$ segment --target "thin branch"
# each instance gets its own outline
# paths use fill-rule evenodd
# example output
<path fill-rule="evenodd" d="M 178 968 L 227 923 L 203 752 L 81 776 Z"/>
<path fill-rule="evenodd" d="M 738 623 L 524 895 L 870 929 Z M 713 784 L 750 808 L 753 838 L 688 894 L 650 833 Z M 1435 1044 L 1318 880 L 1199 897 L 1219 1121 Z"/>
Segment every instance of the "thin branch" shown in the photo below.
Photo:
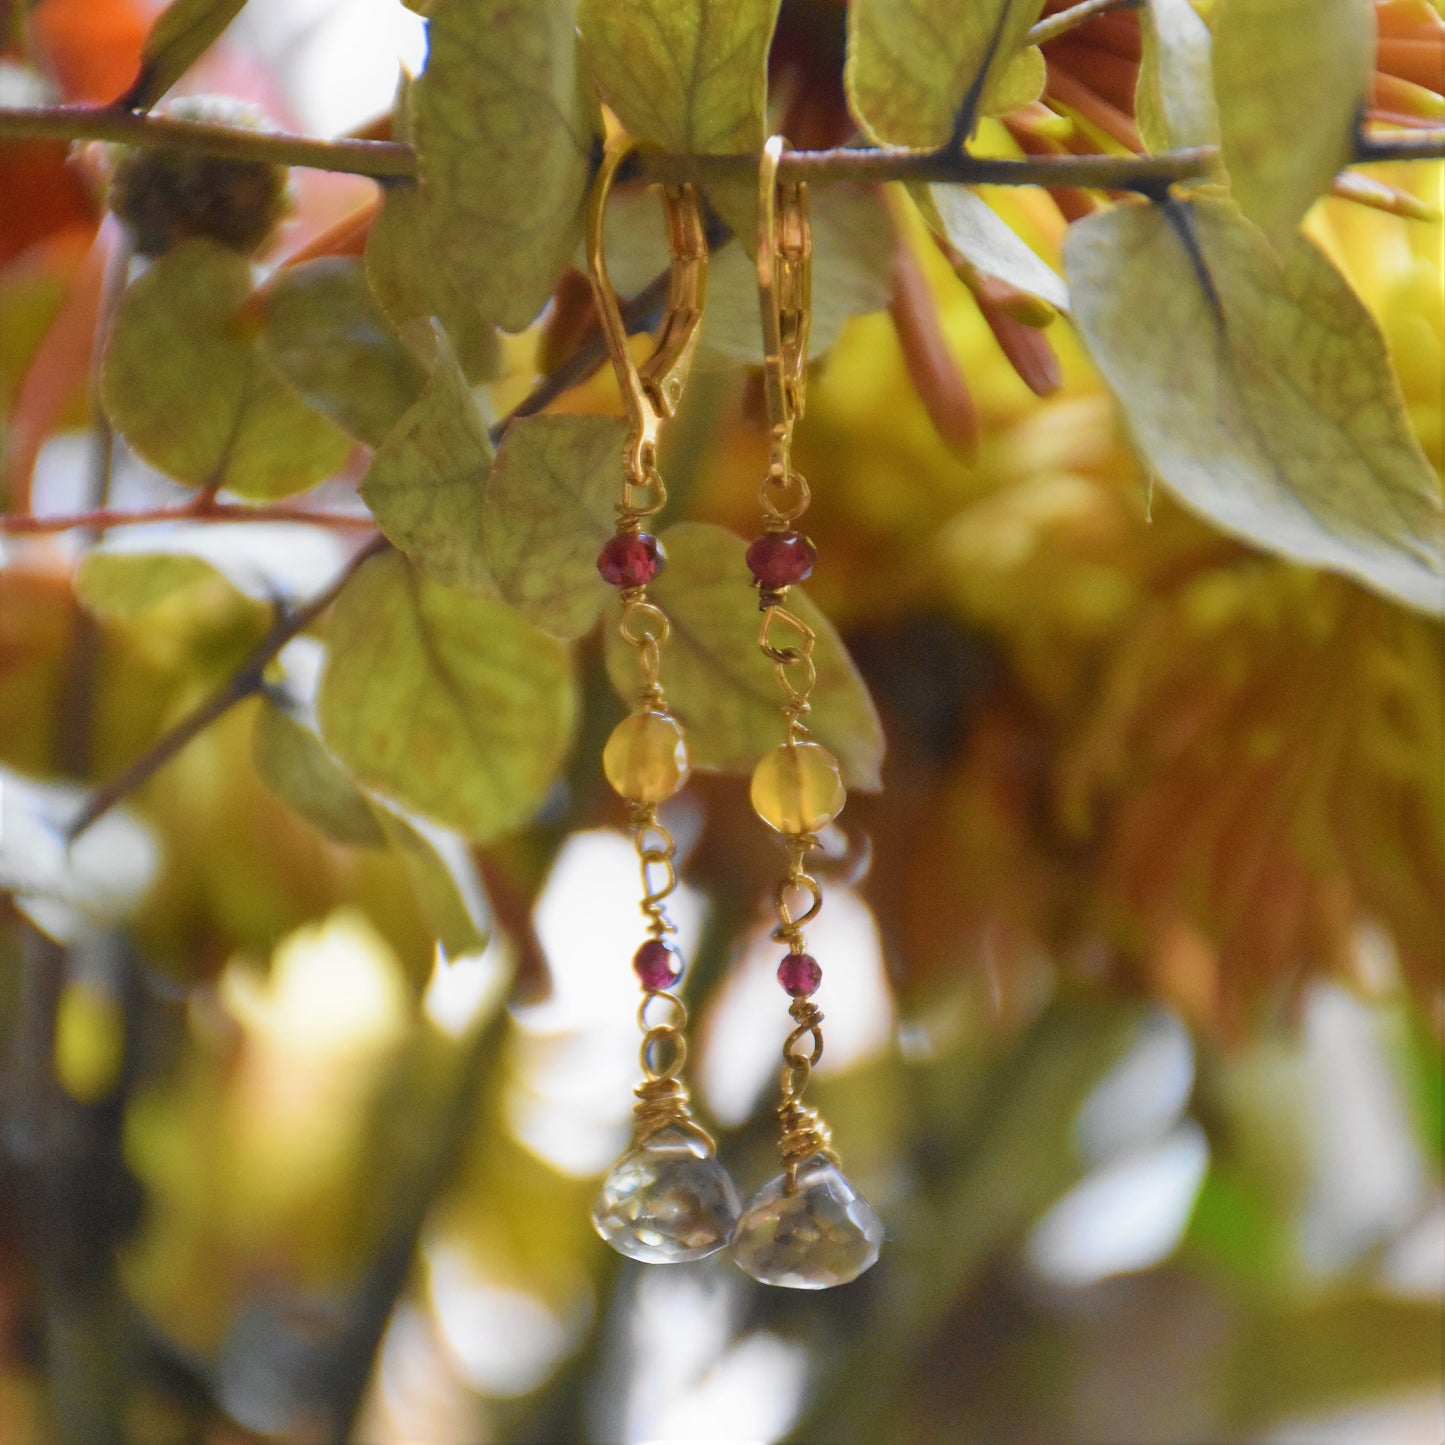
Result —
<path fill-rule="evenodd" d="M 1139 9 L 1144 0 L 1084 0 L 1080 3 L 1042 19 L 1031 28 L 1026 37 L 1030 45 L 1042 45 L 1056 39 L 1097 16 L 1121 9 Z"/>
<path fill-rule="evenodd" d="M 48 515 L 0 515 L 0 533 L 26 535 L 59 533 L 80 528 L 98 533 L 118 527 L 175 521 L 216 522 L 291 522 L 343 529 L 375 529 L 375 520 L 368 515 L 313 511 L 305 508 L 278 504 L 252 505 L 219 502 L 207 499 L 203 506 L 195 502 L 133 510 L 98 509 L 79 513 Z"/>
<path fill-rule="evenodd" d="M 365 562 L 390 547 L 385 537 L 378 536 L 355 554 L 324 591 L 299 608 L 279 613 L 273 626 L 230 677 L 212 695 L 197 706 L 116 777 L 97 790 L 67 831 L 70 843 L 142 784 L 187 745 L 239 702 L 263 690 L 265 670 L 285 645 L 326 611 Z"/>
<path fill-rule="evenodd" d="M 249 131 L 218 124 L 192 122 L 112 108 L 69 105 L 40 107 L 0 107 L 0 139 L 37 138 L 102 141 L 199 152 L 242 161 L 254 161 L 387 178 L 408 177 L 416 174 L 416 159 L 411 147 L 399 143 L 349 139 L 327 140 L 284 133 Z"/>
<path fill-rule="evenodd" d="M 1355 138 L 1355 163 L 1368 163 L 1393 160 L 1406 161 L 1445 159 L 1445 129 L 1438 128 L 1407 132 L 1390 132 L 1382 134 L 1361 133 Z"/>

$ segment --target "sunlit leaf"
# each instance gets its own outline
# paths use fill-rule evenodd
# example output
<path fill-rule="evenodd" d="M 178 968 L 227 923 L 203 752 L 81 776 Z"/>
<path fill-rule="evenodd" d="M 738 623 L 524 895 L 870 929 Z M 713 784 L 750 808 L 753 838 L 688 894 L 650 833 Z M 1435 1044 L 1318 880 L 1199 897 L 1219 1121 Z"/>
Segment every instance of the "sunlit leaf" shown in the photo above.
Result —
<path fill-rule="evenodd" d="M 485 492 L 486 552 L 501 595 L 533 624 L 562 639 L 578 638 L 591 629 L 611 590 L 597 573 L 596 555 L 614 529 L 622 478 L 622 453 L 628 430 L 625 420 L 580 414 L 521 418 L 508 428 Z"/>
<path fill-rule="evenodd" d="M 149 830 L 122 810 L 111 810 L 71 844 L 66 842 L 66 828 L 80 814 L 87 800 L 84 790 L 70 786 L 42 783 L 0 768 L 0 891 L 12 894 L 17 906 L 40 928 L 60 943 L 72 942 L 92 928 L 109 925 L 126 916 L 142 898 L 159 869 L 159 850 Z"/>
<path fill-rule="evenodd" d="M 127 110 L 144 110 L 155 104 L 223 32 L 244 6 L 246 0 L 173 0 L 156 18 L 143 44 L 140 72 L 124 97 L 116 103 Z"/>
<path fill-rule="evenodd" d="M 1223 313 L 1217 315 L 1180 237 L 1159 207 L 1122 207 L 1076 224 L 1069 232 L 1066 257 L 1076 316 L 1091 354 L 1116 395 L 1139 449 L 1161 480 L 1191 507 L 1233 533 L 1296 560 L 1341 571 L 1415 607 L 1445 612 L 1439 485 L 1411 431 L 1377 326 L 1352 290 L 1311 242 L 1300 240 L 1279 260 L 1263 236 L 1225 202 L 1201 199 L 1186 210 Z"/>
<path fill-rule="evenodd" d="M 1337 172 L 1351 159 L 1354 124 L 1369 92 L 1374 60 L 1373 6 L 1366 0 L 1225 0 L 1214 18 L 1214 87 L 1218 104 L 1223 161 L 1229 174 L 1232 194 L 1242 211 L 1278 242 L 1287 239 L 1314 200 L 1329 189 Z"/>
<path fill-rule="evenodd" d="M 843 324 L 849 317 L 883 309 L 889 298 L 894 234 L 884 201 L 875 190 L 836 185 L 810 197 L 814 245 L 813 309 L 809 340 L 810 354 L 817 357 L 833 345 Z M 762 346 L 756 268 L 741 245 L 731 244 L 719 251 L 712 261 L 697 359 L 716 364 L 759 364 Z"/>
<path fill-rule="evenodd" d="M 1141 38 L 1141 60 L 1136 89 L 1136 116 L 1140 131 L 1150 151 L 1158 152 L 1178 147 L 1213 146 L 1219 144 L 1219 123 L 1212 87 L 1210 31 L 1189 0 L 1150 0 L 1138 10 Z"/>
<path fill-rule="evenodd" d="M 345 561 L 346 548 L 336 535 L 314 527 L 263 522 L 211 525 L 199 523 L 158 523 L 113 531 L 83 558 L 76 575 L 76 591 L 84 606 L 97 614 L 122 619 L 139 617 L 183 588 L 220 578 L 239 596 L 264 604 L 295 600 L 320 591 Z"/>
<path fill-rule="evenodd" d="M 744 558 L 745 542 L 718 526 L 684 522 L 662 534 L 669 562 L 650 590 L 671 621 L 671 635 L 663 651 L 662 680 L 671 704 L 685 725 L 695 767 L 748 774 L 766 750 L 783 741 L 782 694 L 771 666 L 758 647 L 760 612 Z M 831 623 L 795 588 L 787 604 L 817 635 L 814 655 L 818 675 L 808 727 L 839 758 L 848 785 L 870 790 L 879 787 L 884 744 L 880 722 L 868 691 Z M 607 671 L 619 693 L 629 699 L 638 691 L 637 660 L 633 650 L 610 629 L 607 635 Z"/>
<path fill-rule="evenodd" d="M 222 486 L 249 496 L 272 497 L 303 490 L 336 471 L 350 445 L 341 430 L 301 400 L 262 351 L 241 309 L 250 291 L 250 267 L 244 259 L 216 243 L 193 238 L 156 260 L 123 296 L 104 360 L 101 392 L 108 414 L 128 443 L 153 466 L 184 483 Z"/>
<path fill-rule="evenodd" d="M 351 258 L 326 258 L 292 267 L 277 275 L 266 289 L 264 343 L 267 353 L 305 399 L 367 445 L 378 446 L 421 393 L 426 382 L 425 368 L 402 344 L 372 294 L 362 264 Z"/>
<path fill-rule="evenodd" d="M 368 562 L 339 597 L 330 626 L 330 652 L 317 703 L 323 738 L 333 753 L 368 788 L 480 841 L 523 824 L 537 809 L 557 775 L 570 741 L 576 701 L 568 648 L 534 628 L 501 602 L 469 596 L 431 581 L 394 553 Z"/>
<path fill-rule="evenodd" d="M 475 384 L 495 376 L 501 354 L 496 329 L 453 283 L 441 261 L 431 210 L 424 202 L 415 183 L 399 182 L 387 186 L 368 238 L 365 260 L 367 277 L 378 303 L 395 326 L 434 317 L 441 322 L 467 379 Z"/>
<path fill-rule="evenodd" d="M 924 213 L 932 225 L 936 222 L 944 237 L 977 271 L 999 279 L 1066 312 L 1070 300 L 1066 284 L 978 194 L 961 185 L 935 185 L 928 188 L 927 197 L 933 213 L 925 206 Z"/>
<path fill-rule="evenodd" d="M 464 295 L 507 330 L 521 330 L 537 315 L 581 237 L 594 120 L 578 74 L 573 0 L 536 0 L 521 6 L 506 0 L 451 0 L 428 19 L 428 62 L 412 91 L 414 139 L 422 182 L 444 263 Z"/>
<path fill-rule="evenodd" d="M 961 7 L 952 0 L 853 0 L 848 9 L 848 57 L 845 77 L 851 111 L 873 140 L 919 147 L 941 146 L 951 138 L 961 109 L 983 75 L 980 104 L 974 114 L 1003 113 L 1036 98 L 1044 82 L 1044 64 L 1036 47 L 1026 47 L 1026 34 L 1043 9 L 1043 0 L 980 0 Z"/>
<path fill-rule="evenodd" d="M 780 0 L 669 0 L 665 3 L 620 4 L 613 0 L 580 0 L 578 15 L 587 60 L 603 98 L 629 132 L 663 149 L 692 154 L 757 152 L 765 139 L 766 61 Z"/>
<path fill-rule="evenodd" d="M 483 531 L 484 488 L 494 455 L 487 429 L 445 336 L 436 334 L 433 371 L 419 400 L 402 418 L 375 453 L 360 492 L 387 536 L 438 581 L 479 594 L 494 591 L 486 558 Z"/>

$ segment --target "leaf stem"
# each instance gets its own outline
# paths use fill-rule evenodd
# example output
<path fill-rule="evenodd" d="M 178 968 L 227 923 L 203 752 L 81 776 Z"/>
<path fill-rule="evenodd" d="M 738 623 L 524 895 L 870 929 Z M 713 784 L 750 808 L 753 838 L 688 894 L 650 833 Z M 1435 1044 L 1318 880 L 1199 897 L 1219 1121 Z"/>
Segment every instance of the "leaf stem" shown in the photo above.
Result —
<path fill-rule="evenodd" d="M 1028 31 L 1027 40 L 1030 45 L 1042 45 L 1060 37 L 1098 15 L 1121 9 L 1139 9 L 1143 0 L 1083 0 L 1080 3 L 1041 19 Z"/>
<path fill-rule="evenodd" d="M 97 509 L 76 513 L 49 515 L 0 515 L 0 533 L 26 535 L 59 533 L 82 528 L 97 533 L 119 527 L 174 521 L 225 522 L 290 522 L 345 529 L 375 529 L 375 521 L 368 515 L 310 511 L 306 508 L 282 505 L 249 505 L 219 502 L 204 497 L 184 504 L 131 510 Z"/>
<path fill-rule="evenodd" d="M 328 609 L 365 562 L 390 547 L 386 538 L 378 536 L 359 550 L 321 593 L 299 608 L 278 612 L 274 625 L 226 681 L 111 781 L 95 791 L 68 831 L 70 843 L 153 775 L 191 741 L 234 706 L 262 689 L 266 668 L 288 642 L 304 630 Z"/>

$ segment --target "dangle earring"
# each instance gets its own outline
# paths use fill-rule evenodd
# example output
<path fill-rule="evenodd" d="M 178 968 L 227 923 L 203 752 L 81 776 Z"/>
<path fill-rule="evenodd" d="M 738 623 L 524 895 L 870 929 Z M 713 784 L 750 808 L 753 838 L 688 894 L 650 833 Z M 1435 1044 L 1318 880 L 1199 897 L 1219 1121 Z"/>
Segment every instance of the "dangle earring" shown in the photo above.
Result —
<path fill-rule="evenodd" d="M 634 143 L 622 136 L 609 143 L 591 195 L 588 218 L 588 266 L 611 361 L 619 381 L 630 425 L 616 531 L 598 555 L 599 572 L 621 595 L 620 635 L 637 653 L 640 681 L 635 710 L 616 727 L 604 747 L 603 766 L 608 782 L 629 806 L 629 823 L 640 865 L 647 936 L 631 962 L 644 994 L 639 1009 L 642 1081 L 637 1088 L 631 1146 L 608 1173 L 591 1216 L 600 1237 L 625 1256 L 655 1264 L 696 1260 L 725 1246 L 740 1208 L 735 1185 L 717 1157 L 713 1139 L 692 1117 L 682 1072 L 686 1057 L 686 1010 L 676 990 L 684 965 L 668 937 L 676 931 L 665 904 L 676 885 L 673 839 L 658 817 L 658 806 L 681 790 L 691 770 L 683 730 L 669 710 L 660 677 L 661 652 L 669 632 L 668 619 L 646 591 L 666 560 L 657 541 L 644 527 L 665 505 L 666 490 L 656 462 L 660 428 L 676 412 L 697 339 L 707 266 L 706 243 L 696 191 L 690 184 L 664 190 L 671 268 L 669 297 L 656 351 L 641 367 L 634 364 L 603 254 L 604 212 L 612 181 Z"/>
<path fill-rule="evenodd" d="M 815 834 L 841 812 L 847 795 L 836 758 L 811 738 L 805 723 L 816 673 L 812 655 L 816 635 L 786 604 L 789 587 L 808 578 L 817 557 L 812 542 L 794 526 L 810 504 L 807 482 L 791 465 L 793 426 L 803 413 L 810 305 L 811 239 L 804 184 L 777 185 L 783 138 L 774 136 L 765 147 L 760 175 L 758 273 L 765 351 L 765 384 L 772 435 L 770 469 L 760 488 L 764 531 L 746 550 L 763 614 L 759 642 L 782 688 L 785 741 L 759 762 L 751 780 L 751 803 L 762 820 L 785 839 L 787 869 L 774 894 L 778 923 L 771 937 L 788 948 L 777 970 L 794 1025 L 784 1044 L 779 1113 L 782 1172 L 761 1188 L 741 1215 L 729 1246 L 733 1260 L 765 1285 L 821 1289 L 854 1280 L 877 1260 L 884 1232 L 880 1219 L 842 1174 L 827 1124 L 801 1097 L 823 1050 L 822 1013 L 812 999 L 822 980 L 822 968 L 806 950 L 804 926 L 822 910 L 822 888 L 807 868 L 808 854 L 819 845 Z"/>

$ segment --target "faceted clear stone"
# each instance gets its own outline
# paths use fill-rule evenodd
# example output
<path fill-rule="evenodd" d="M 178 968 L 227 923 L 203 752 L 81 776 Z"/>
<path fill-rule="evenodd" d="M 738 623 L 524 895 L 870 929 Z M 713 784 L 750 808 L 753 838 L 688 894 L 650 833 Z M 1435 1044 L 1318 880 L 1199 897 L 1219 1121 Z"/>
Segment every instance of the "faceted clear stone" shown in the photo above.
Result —
<path fill-rule="evenodd" d="M 667 1127 L 621 1157 L 604 1181 L 592 1211 L 592 1222 L 602 1238 L 621 1254 L 648 1263 L 671 1263 L 701 1259 L 725 1246 L 739 1214 L 739 1197 L 730 1175 L 699 1141 L 683 1130 Z"/>
<path fill-rule="evenodd" d="M 795 1192 L 787 1193 L 785 1173 L 777 1176 L 758 1191 L 739 1221 L 730 1245 L 731 1258 L 747 1273 L 764 1284 L 799 1289 L 821 1289 L 843 1284 L 857 1278 L 877 1261 L 884 1236 L 882 1221 L 826 1156 L 817 1156 L 799 1166 Z"/>

